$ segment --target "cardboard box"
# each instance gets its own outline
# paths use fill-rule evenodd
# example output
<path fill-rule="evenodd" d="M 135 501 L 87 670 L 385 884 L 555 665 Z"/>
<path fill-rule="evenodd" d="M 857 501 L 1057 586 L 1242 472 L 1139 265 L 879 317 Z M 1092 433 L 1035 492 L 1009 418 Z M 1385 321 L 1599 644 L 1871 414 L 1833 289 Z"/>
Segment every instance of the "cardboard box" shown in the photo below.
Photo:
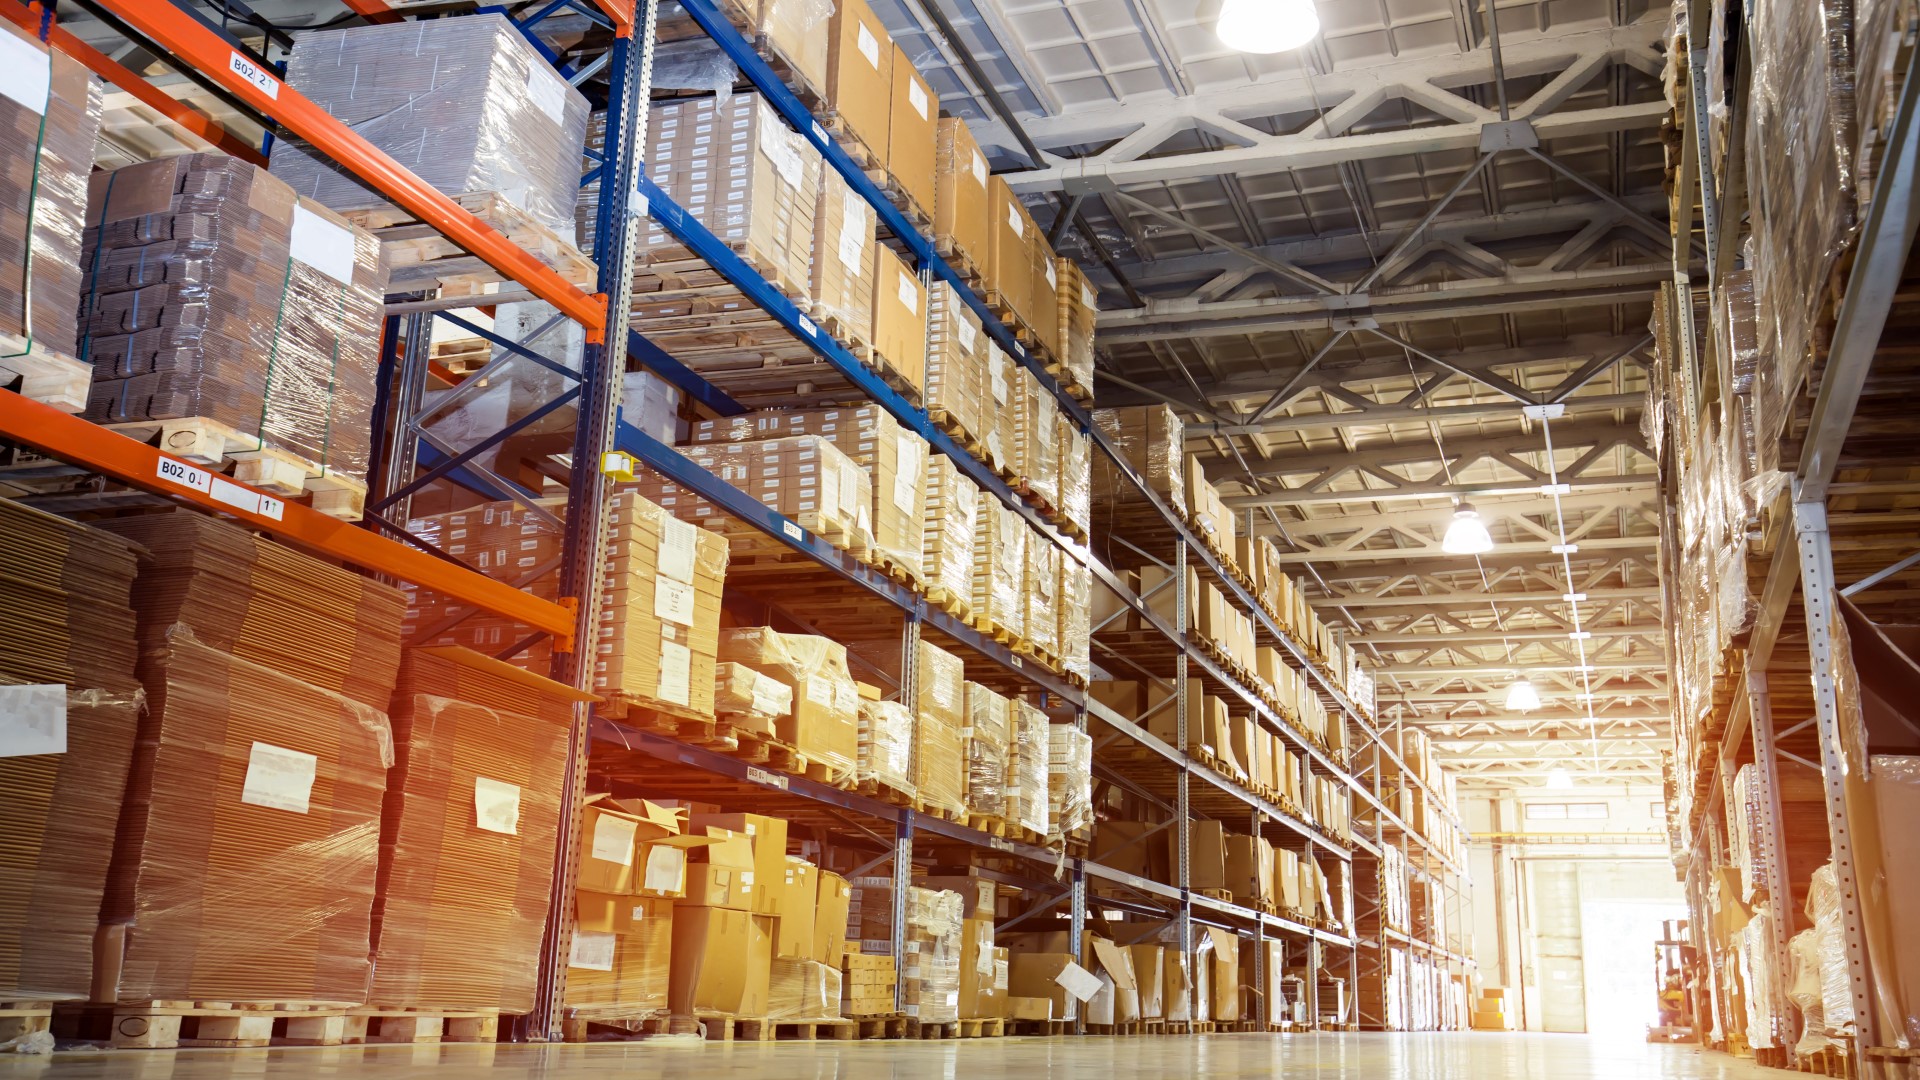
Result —
<path fill-rule="evenodd" d="M 874 163 L 882 165 L 888 160 L 893 51 L 891 36 L 864 0 L 838 0 L 830 23 L 826 93 L 827 103 L 840 125 L 866 146 Z"/>
<path fill-rule="evenodd" d="M 927 301 L 925 289 L 917 277 L 884 243 L 876 243 L 874 249 L 874 328 L 872 346 L 898 376 L 918 392 L 925 382 L 927 325 Z"/>
<path fill-rule="evenodd" d="M 1081 966 L 1072 954 L 1010 951 L 1010 962 L 1008 991 L 1010 999 L 1037 998 L 1051 1002 L 1051 1017 L 1064 1019 L 1076 1014 L 1072 1011 L 1080 1002 L 1089 1001 L 1100 991 L 1099 977 Z"/>
<path fill-rule="evenodd" d="M 989 198 L 988 215 L 989 240 L 988 263 L 982 268 L 989 296 L 998 293 L 1008 306 L 1023 314 L 1032 307 L 1032 285 L 1030 236 L 1035 230 L 1029 214 L 1003 178 L 995 176 L 988 179 Z"/>
<path fill-rule="evenodd" d="M 1188 857 L 1189 877 L 1188 888 L 1195 889 L 1227 889 L 1226 856 L 1226 833 L 1223 825 L 1215 820 L 1196 819 L 1189 822 Z M 1169 828 L 1166 832 L 1165 842 L 1169 867 L 1178 866 L 1175 829 Z"/>
<path fill-rule="evenodd" d="M 955 117 L 943 117 L 939 121 L 936 137 L 935 194 L 933 209 L 935 238 L 957 250 L 976 267 L 986 267 L 989 256 L 989 168 L 985 157 L 964 121 Z"/>
<path fill-rule="evenodd" d="M 1153 823 L 1136 821 L 1109 821 L 1097 822 L 1094 831 L 1091 854 L 1094 861 L 1104 866 L 1166 883 L 1169 864 L 1164 856 L 1167 849 L 1164 839 L 1154 831 L 1158 827 Z"/>
<path fill-rule="evenodd" d="M 576 886 L 577 890 L 614 895 L 631 895 L 634 890 L 640 820 L 637 816 L 616 809 L 609 795 L 590 796 L 583 811 Z"/>
<path fill-rule="evenodd" d="M 798 959 L 813 959 L 816 954 L 818 871 L 814 864 L 798 857 L 789 855 L 786 859 L 784 878 L 776 894 L 777 920 L 774 956 Z"/>
<path fill-rule="evenodd" d="M 1141 1019 L 1140 995 L 1130 951 L 1101 937 L 1093 936 L 1089 940 L 1100 969 L 1100 974 L 1111 983 L 1111 1020 L 1091 1019 L 1096 1023 L 1129 1023 Z"/>
<path fill-rule="evenodd" d="M 669 1000 L 675 1015 L 722 1014 L 736 1016 L 765 1016 L 769 1005 L 774 919 L 735 909 L 678 905 L 673 913 L 672 958 Z"/>
<path fill-rule="evenodd" d="M 933 214 L 937 194 L 935 181 L 936 139 L 940 116 L 939 103 L 904 51 L 897 44 L 892 48 L 891 69 L 891 95 L 887 158 L 888 169 L 897 184 L 929 217 Z"/>
<path fill-rule="evenodd" d="M 964 916 L 969 919 L 993 919 L 996 914 L 996 902 L 997 890 L 995 882 L 986 878 L 974 876 L 931 876 L 923 878 L 916 877 L 915 884 L 927 889 L 957 892 L 961 897 Z"/>
<path fill-rule="evenodd" d="M 766 885 L 783 881 L 786 864 L 787 822 L 783 819 L 751 814 L 729 814 L 695 813 L 689 819 L 692 828 L 711 831 L 714 827 L 746 835 L 751 845 L 753 878 L 749 885 L 759 884 L 753 889 L 752 910 L 757 914 L 776 915 L 776 890 L 769 889 Z"/>
<path fill-rule="evenodd" d="M 1228 889 L 1237 904 L 1250 907 L 1262 902 L 1272 902 L 1275 872 L 1274 850 L 1271 844 L 1262 837 L 1233 833 L 1226 836 L 1225 870 Z"/>
<path fill-rule="evenodd" d="M 1165 1019 L 1171 1022 L 1191 1022 L 1193 1018 L 1193 983 L 1192 966 L 1187 954 L 1176 946 L 1162 946 L 1162 965 L 1163 985 L 1162 1007 Z"/>
<path fill-rule="evenodd" d="M 997 983 L 996 954 L 1005 952 L 994 947 L 994 920 L 989 916 L 982 918 L 967 917 L 963 926 L 960 962 L 960 1017 L 966 1019 L 995 1017 L 1000 1015 L 1006 998 L 1005 982 Z"/>
<path fill-rule="evenodd" d="M 703 906 L 753 910 L 761 898 L 779 890 L 755 887 L 755 880 L 778 882 L 779 877 L 757 876 L 753 843 L 745 834 L 709 826 L 708 835 L 714 842 L 691 853 L 691 861 L 687 868 L 685 895 L 677 902 L 685 906 Z"/>
<path fill-rule="evenodd" d="M 1160 944 L 1134 944 L 1128 948 L 1133 966 L 1136 987 L 1139 997 L 1140 1018 L 1144 1020 L 1160 1019 L 1164 1014 L 1164 1003 L 1166 998 L 1165 975 L 1165 950 Z"/>
<path fill-rule="evenodd" d="M 818 870 L 816 874 L 816 910 L 813 940 L 814 952 L 812 958 L 824 963 L 838 964 L 845 949 L 847 921 L 850 903 L 850 888 L 845 878 L 830 871 Z"/>
<path fill-rule="evenodd" d="M 1032 287 L 1031 308 L 1029 314 L 1033 331 L 1048 355 L 1057 356 L 1059 352 L 1059 336 L 1058 299 L 1060 282 L 1055 263 L 1055 254 L 1043 231 L 1036 227 L 1028 233 L 1030 243 L 1029 252 Z"/>
<path fill-rule="evenodd" d="M 674 904 L 668 900 L 614 896 L 621 908 L 619 919 L 624 928 L 618 931 L 576 928 L 572 936 L 565 991 L 565 1007 L 586 1018 L 644 1016 L 668 1009 L 673 950 Z"/>
<path fill-rule="evenodd" d="M 1052 1001 L 1050 997 L 1029 997 L 1009 994 L 1006 1000 L 1006 1018 L 1017 1020 L 1049 1020 L 1053 1018 L 1052 1009 Z"/>

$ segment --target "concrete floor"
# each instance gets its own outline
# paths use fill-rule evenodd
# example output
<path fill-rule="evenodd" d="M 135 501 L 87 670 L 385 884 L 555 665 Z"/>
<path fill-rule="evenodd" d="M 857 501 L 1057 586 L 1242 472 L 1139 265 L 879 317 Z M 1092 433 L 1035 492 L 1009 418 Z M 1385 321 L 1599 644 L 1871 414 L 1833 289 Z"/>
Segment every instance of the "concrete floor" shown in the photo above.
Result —
<path fill-rule="evenodd" d="M 1018 1038 L 933 1042 L 722 1044 L 606 1044 L 595 1046 L 399 1046 L 242 1051 L 238 1050 L 71 1052 L 36 1058 L 0 1055 L 0 1080 L 256 1080 L 321 1076 L 378 1078 L 425 1075 L 509 1080 L 538 1077 L 598 1078 L 636 1075 L 667 1080 L 704 1080 L 718 1072 L 745 1080 L 1031 1080 L 1051 1076 L 1128 1080 L 1138 1077 L 1204 1076 L 1211 1080 L 1241 1077 L 1309 1077 L 1331 1080 L 1755 1080 L 1784 1075 L 1731 1057 L 1684 1048 L 1581 1036 L 1462 1034 L 1340 1034 L 1273 1036 L 1248 1034 L 1189 1038 Z"/>

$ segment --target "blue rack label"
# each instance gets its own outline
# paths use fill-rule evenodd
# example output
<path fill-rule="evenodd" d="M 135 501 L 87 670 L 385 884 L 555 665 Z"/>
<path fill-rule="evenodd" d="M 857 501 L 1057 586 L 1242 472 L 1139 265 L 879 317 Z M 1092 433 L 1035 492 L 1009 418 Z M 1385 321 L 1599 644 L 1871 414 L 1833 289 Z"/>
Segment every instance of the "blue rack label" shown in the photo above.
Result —
<path fill-rule="evenodd" d="M 237 50 L 233 50 L 230 56 L 229 66 L 231 71 L 246 80 L 271 99 L 277 100 L 280 83 L 276 77 L 250 60 Z"/>
<path fill-rule="evenodd" d="M 173 458 L 163 456 L 158 461 L 156 475 L 160 479 L 204 493 L 209 493 L 211 478 L 208 472 Z"/>

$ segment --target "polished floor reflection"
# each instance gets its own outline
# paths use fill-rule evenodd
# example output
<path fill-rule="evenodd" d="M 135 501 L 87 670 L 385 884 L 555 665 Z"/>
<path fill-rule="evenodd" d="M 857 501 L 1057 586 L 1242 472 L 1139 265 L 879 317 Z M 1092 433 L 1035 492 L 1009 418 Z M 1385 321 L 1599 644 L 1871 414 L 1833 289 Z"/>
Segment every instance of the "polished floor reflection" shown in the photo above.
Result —
<path fill-rule="evenodd" d="M 706 1080 L 714 1075 L 771 1080 L 1031 1080 L 1054 1076 L 1126 1080 L 1137 1077 L 1200 1076 L 1215 1080 L 1243 1077 L 1311 1077 L 1320 1080 L 1642 1080 L 1752 1080 L 1781 1074 L 1723 1055 L 1619 1038 L 1477 1034 L 1222 1035 L 1197 1038 L 1015 1038 L 935 1042 L 725 1044 L 608 1044 L 589 1046 L 495 1046 L 369 1047 L 236 1051 L 65 1051 L 39 1059 L 0 1055 L 0 1080 L 264 1080 L 312 1076 L 469 1078 L 567 1077 L 585 1079 L 641 1076 L 669 1080 Z"/>

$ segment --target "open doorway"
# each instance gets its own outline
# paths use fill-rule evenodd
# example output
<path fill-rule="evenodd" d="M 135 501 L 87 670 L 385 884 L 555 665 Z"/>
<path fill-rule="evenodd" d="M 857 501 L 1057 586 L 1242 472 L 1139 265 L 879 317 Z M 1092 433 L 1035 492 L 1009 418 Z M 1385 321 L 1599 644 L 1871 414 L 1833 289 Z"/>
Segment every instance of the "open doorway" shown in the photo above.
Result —
<path fill-rule="evenodd" d="M 1587 1033 L 1598 1035 L 1621 1035 L 1644 1039 L 1647 1028 L 1657 1022 L 1657 989 L 1654 960 L 1654 943 L 1662 937 L 1662 921 L 1687 917 L 1684 904 L 1668 902 L 1607 899 L 1582 902 L 1583 976 Z"/>

